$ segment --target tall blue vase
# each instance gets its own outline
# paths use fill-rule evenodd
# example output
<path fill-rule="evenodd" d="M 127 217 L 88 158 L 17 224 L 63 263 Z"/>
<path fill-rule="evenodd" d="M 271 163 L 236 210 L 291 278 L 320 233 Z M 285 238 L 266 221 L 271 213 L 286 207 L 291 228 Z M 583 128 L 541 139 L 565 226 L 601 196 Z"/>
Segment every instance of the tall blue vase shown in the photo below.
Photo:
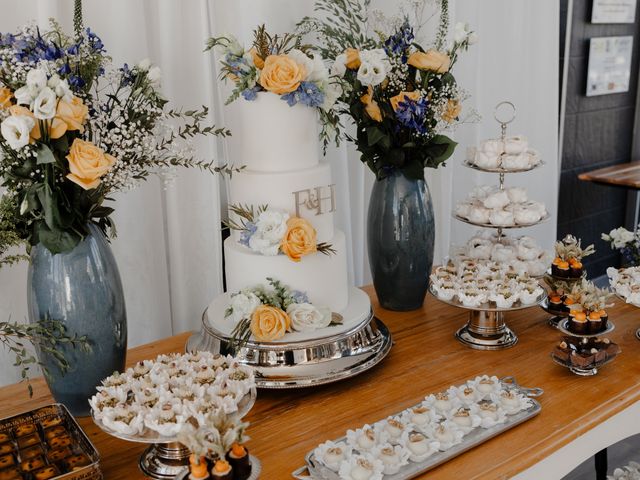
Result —
<path fill-rule="evenodd" d="M 399 171 L 395 171 L 385 178 L 376 181 L 372 189 L 368 213 L 367 235 L 369 260 L 375 289 L 382 308 L 397 311 L 408 311 L 417 309 L 422 306 L 428 287 L 429 276 L 432 269 L 435 232 L 434 218 L 432 202 L 428 187 L 424 180 L 408 179 Z"/>
<path fill-rule="evenodd" d="M 76 348 L 65 346 L 61 348 L 70 366 L 69 370 L 63 375 L 51 357 L 39 351 L 39 359 L 48 369 L 50 376 L 47 380 L 50 390 L 57 402 L 64 403 L 75 416 L 85 416 L 89 414 L 88 400 L 96 391 L 96 387 L 103 378 L 124 369 L 127 345 L 127 327 L 124 294 L 116 262 L 105 235 L 92 223 L 89 227 L 90 234 L 71 251 L 54 255 L 41 245 L 34 246 L 31 253 L 31 262 L 28 273 L 28 294 L 29 316 L 32 323 L 44 318 L 49 318 L 63 322 L 69 334 L 86 335 L 91 343 L 91 352 L 86 352 Z"/>

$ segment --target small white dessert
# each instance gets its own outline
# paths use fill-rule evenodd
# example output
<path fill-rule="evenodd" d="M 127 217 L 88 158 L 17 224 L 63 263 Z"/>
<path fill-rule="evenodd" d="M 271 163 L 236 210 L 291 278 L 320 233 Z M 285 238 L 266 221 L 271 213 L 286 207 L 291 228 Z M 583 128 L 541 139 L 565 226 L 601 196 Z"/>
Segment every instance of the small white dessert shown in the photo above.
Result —
<path fill-rule="evenodd" d="M 476 238 L 469 241 L 467 245 L 467 255 L 471 258 L 481 260 L 486 260 L 490 259 L 492 250 L 493 244 L 490 240 L 481 238 Z"/>
<path fill-rule="evenodd" d="M 378 459 L 369 454 L 363 455 L 352 455 L 349 459 L 342 462 L 339 468 L 338 473 L 341 480 L 382 480 L 384 467 L 381 460 Z"/>
<path fill-rule="evenodd" d="M 528 199 L 526 189 L 521 187 L 510 187 L 505 190 L 511 203 L 525 203 Z"/>
<path fill-rule="evenodd" d="M 403 444 L 409 452 L 409 460 L 416 462 L 421 462 L 423 461 L 437 451 L 440 447 L 440 443 L 436 441 L 430 440 L 424 435 L 418 432 L 411 432 L 403 438 Z"/>
<path fill-rule="evenodd" d="M 490 377 L 486 375 L 481 376 L 475 378 L 472 384 L 474 384 L 478 392 L 480 392 L 483 396 L 483 398 L 487 398 L 489 395 L 500 391 L 501 387 L 499 379 L 495 376 Z"/>
<path fill-rule="evenodd" d="M 464 306 L 469 307 L 477 307 L 485 303 L 487 299 L 486 294 L 477 289 L 468 288 L 458 293 L 458 298 Z"/>
<path fill-rule="evenodd" d="M 439 450 L 446 451 L 455 445 L 460 443 L 465 433 L 453 422 L 446 420 L 433 429 L 432 435 L 433 439 L 439 442 L 440 444 Z"/>
<path fill-rule="evenodd" d="M 506 138 L 504 142 L 504 147 L 505 153 L 511 155 L 515 155 L 519 154 L 526 153 L 528 149 L 528 142 L 525 136 L 521 135 L 514 135 Z"/>
<path fill-rule="evenodd" d="M 520 300 L 522 304 L 527 305 L 531 305 L 538 302 L 537 301 L 544 292 L 542 288 L 538 286 L 534 287 L 527 285 L 520 293 Z"/>
<path fill-rule="evenodd" d="M 450 411 L 455 405 L 452 399 L 448 393 L 436 393 L 438 394 L 428 396 L 425 401 L 428 405 L 432 405 L 438 413 L 444 414 Z"/>
<path fill-rule="evenodd" d="M 481 426 L 484 428 L 490 428 L 498 424 L 504 423 L 506 420 L 506 415 L 503 409 L 499 407 L 496 403 L 488 401 L 483 401 L 478 404 L 477 412 L 481 419 Z"/>
<path fill-rule="evenodd" d="M 492 248 L 491 259 L 492 260 L 498 263 L 503 263 L 508 264 L 516 258 L 516 251 L 514 247 L 509 245 L 504 245 L 500 243 L 496 243 Z"/>
<path fill-rule="evenodd" d="M 410 453 L 404 445 L 392 445 L 388 443 L 378 446 L 372 453 L 373 456 L 381 461 L 384 467 L 383 472 L 386 475 L 392 475 L 398 473 L 401 467 L 409 463 L 408 462 Z"/>
<path fill-rule="evenodd" d="M 529 407 L 529 400 L 522 395 L 511 390 L 505 390 L 500 393 L 499 397 L 500 405 L 504 410 L 507 415 L 512 415 L 517 413 Z"/>
<path fill-rule="evenodd" d="M 487 153 L 502 154 L 505 150 L 504 142 L 500 139 L 488 139 L 481 142 L 480 145 L 479 150 Z"/>
<path fill-rule="evenodd" d="M 478 393 L 474 387 L 469 385 L 465 385 L 460 387 L 461 388 L 456 389 L 457 397 L 461 400 L 463 404 L 468 405 L 477 402 Z"/>
<path fill-rule="evenodd" d="M 442 282 L 438 285 L 434 285 L 438 298 L 445 301 L 451 301 L 457 293 L 458 289 L 457 285 L 452 282 Z"/>
<path fill-rule="evenodd" d="M 481 168 L 486 169 L 496 169 L 500 167 L 501 161 L 501 154 L 494 152 L 486 152 L 479 150 L 475 152 L 472 163 Z"/>
<path fill-rule="evenodd" d="M 539 256 L 542 251 L 535 240 L 532 237 L 524 236 L 517 240 L 517 254 L 519 259 L 527 261 L 535 260 Z"/>
<path fill-rule="evenodd" d="M 108 407 L 103 410 L 102 423 L 109 429 L 120 434 L 129 435 L 139 435 L 144 429 L 144 420 L 141 411 L 137 408 L 131 406 L 119 405 L 112 408 Z"/>
<path fill-rule="evenodd" d="M 518 170 L 525 170 L 529 168 L 534 165 L 531 160 L 531 156 L 525 152 L 526 153 L 514 154 L 506 154 L 502 156 L 501 164 L 504 169 L 513 171 Z"/>
<path fill-rule="evenodd" d="M 516 224 L 521 225 L 526 225 L 533 224 L 541 220 L 542 216 L 537 209 L 526 206 L 526 204 L 515 206 L 513 213 L 513 217 Z"/>
<path fill-rule="evenodd" d="M 473 412 L 470 407 L 462 407 L 450 413 L 450 417 L 451 421 L 463 430 L 464 433 L 468 433 L 474 428 L 480 425 L 482 419 L 474 412 L 478 409 L 474 403 L 473 408 Z"/>
<path fill-rule="evenodd" d="M 398 443 L 400 438 L 405 431 L 406 425 L 399 419 L 395 417 L 391 417 L 384 420 L 375 426 L 379 426 L 386 435 L 387 440 L 394 444 Z"/>
<path fill-rule="evenodd" d="M 413 426 L 423 431 L 426 428 L 431 424 L 439 419 L 440 417 L 433 408 L 431 408 L 423 403 L 423 404 L 412 408 L 405 412 L 403 418 Z"/>
<path fill-rule="evenodd" d="M 491 210 L 479 205 L 473 205 L 470 209 L 467 217 L 466 218 L 470 221 L 477 224 L 485 224 L 489 223 L 490 216 L 491 214 Z"/>
<path fill-rule="evenodd" d="M 372 426 L 366 425 L 358 430 L 347 430 L 347 443 L 357 450 L 364 452 L 372 450 L 376 445 L 378 443 L 385 440 L 381 431 L 376 431 Z"/>
<path fill-rule="evenodd" d="M 502 190 L 498 190 L 489 194 L 484 198 L 482 202 L 484 206 L 489 209 L 503 209 L 510 201 L 509 196 L 506 191 Z"/>
<path fill-rule="evenodd" d="M 513 291 L 509 289 L 504 289 L 493 293 L 489 296 L 489 300 L 495 303 L 497 308 L 511 308 L 514 304 L 519 298 L 519 293 Z"/>
<path fill-rule="evenodd" d="M 469 217 L 471 208 L 472 208 L 472 204 L 467 202 L 461 202 L 456 205 L 456 206 L 454 211 L 457 216 L 467 219 Z"/>
<path fill-rule="evenodd" d="M 339 442 L 335 443 L 331 441 L 327 441 L 317 447 L 314 451 L 314 457 L 321 463 L 331 470 L 335 472 L 339 470 L 340 465 L 344 460 L 348 459 L 351 454 L 351 447 L 343 442 Z"/>
<path fill-rule="evenodd" d="M 514 214 L 506 210 L 497 209 L 491 211 L 489 218 L 489 222 L 493 225 L 500 226 L 510 226 L 514 225 Z"/>

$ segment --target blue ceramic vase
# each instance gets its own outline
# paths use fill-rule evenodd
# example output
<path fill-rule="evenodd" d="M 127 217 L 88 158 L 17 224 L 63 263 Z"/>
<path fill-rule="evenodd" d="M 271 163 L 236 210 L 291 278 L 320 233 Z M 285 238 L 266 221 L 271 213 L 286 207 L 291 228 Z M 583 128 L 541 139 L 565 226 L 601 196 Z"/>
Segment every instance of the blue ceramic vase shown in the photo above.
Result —
<path fill-rule="evenodd" d="M 46 380 L 56 401 L 65 404 L 74 416 L 85 416 L 89 414 L 88 400 L 96 391 L 96 386 L 107 376 L 124 369 L 127 345 L 127 327 L 124 294 L 115 258 L 105 236 L 94 224 L 88 226 L 90 234 L 71 251 L 54 255 L 41 245 L 34 246 L 31 253 L 31 262 L 28 273 L 28 294 L 29 316 L 32 323 L 44 318 L 49 318 L 63 322 L 68 334 L 87 335 L 91 345 L 91 352 L 65 346 L 61 348 L 70 366 L 69 370 L 63 375 L 50 356 L 38 351 L 40 361 L 47 367 L 51 377 Z"/>
<path fill-rule="evenodd" d="M 422 306 L 428 288 L 429 276 L 432 268 L 435 232 L 433 206 L 427 184 L 424 180 L 408 179 L 399 171 L 395 171 L 386 177 L 376 181 L 372 189 L 368 213 L 367 235 L 369 259 L 375 290 L 382 307 L 389 310 L 400 311 L 416 310 Z"/>

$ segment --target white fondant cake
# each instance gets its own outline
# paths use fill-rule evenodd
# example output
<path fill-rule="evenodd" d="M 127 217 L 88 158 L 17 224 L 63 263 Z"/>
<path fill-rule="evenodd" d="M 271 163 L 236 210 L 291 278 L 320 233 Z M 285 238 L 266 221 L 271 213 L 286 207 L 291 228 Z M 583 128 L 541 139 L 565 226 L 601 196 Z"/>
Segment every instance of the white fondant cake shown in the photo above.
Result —
<path fill-rule="evenodd" d="M 240 129 L 232 133 L 243 140 L 239 152 L 234 157 L 234 163 L 246 166 L 247 170 L 266 172 L 288 171 L 313 167 L 319 163 L 318 116 L 315 109 L 298 104 L 291 107 L 277 95 L 261 91 L 253 101 L 240 101 L 241 116 Z"/>

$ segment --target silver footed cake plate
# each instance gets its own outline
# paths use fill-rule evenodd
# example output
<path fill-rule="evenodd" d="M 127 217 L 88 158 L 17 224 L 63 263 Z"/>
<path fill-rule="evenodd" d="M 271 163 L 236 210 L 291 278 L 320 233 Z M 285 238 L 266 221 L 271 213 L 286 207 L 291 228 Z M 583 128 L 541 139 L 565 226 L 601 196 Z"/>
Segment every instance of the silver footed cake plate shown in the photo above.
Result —
<path fill-rule="evenodd" d="M 516 224 L 503 225 L 499 225 L 488 223 L 477 223 L 467 219 L 459 215 L 454 212 L 452 215 L 456 219 L 465 223 L 476 226 L 485 228 L 500 229 L 509 229 L 524 228 L 534 226 L 542 223 L 546 221 L 550 218 L 550 214 L 548 212 L 541 218 L 535 222 Z"/>
<path fill-rule="evenodd" d="M 250 341 L 235 354 L 238 361 L 255 369 L 256 387 L 268 389 L 288 389 L 308 387 L 330 383 L 352 377 L 365 371 L 376 365 L 386 357 L 392 345 L 392 337 L 387 327 L 369 311 L 368 315 L 352 327 L 334 335 L 289 342 L 260 342 Z M 203 315 L 201 331 L 191 336 L 186 345 L 186 351 L 191 352 L 202 350 L 224 354 L 231 351 L 231 340 L 230 336 L 213 327 L 205 310 Z"/>

